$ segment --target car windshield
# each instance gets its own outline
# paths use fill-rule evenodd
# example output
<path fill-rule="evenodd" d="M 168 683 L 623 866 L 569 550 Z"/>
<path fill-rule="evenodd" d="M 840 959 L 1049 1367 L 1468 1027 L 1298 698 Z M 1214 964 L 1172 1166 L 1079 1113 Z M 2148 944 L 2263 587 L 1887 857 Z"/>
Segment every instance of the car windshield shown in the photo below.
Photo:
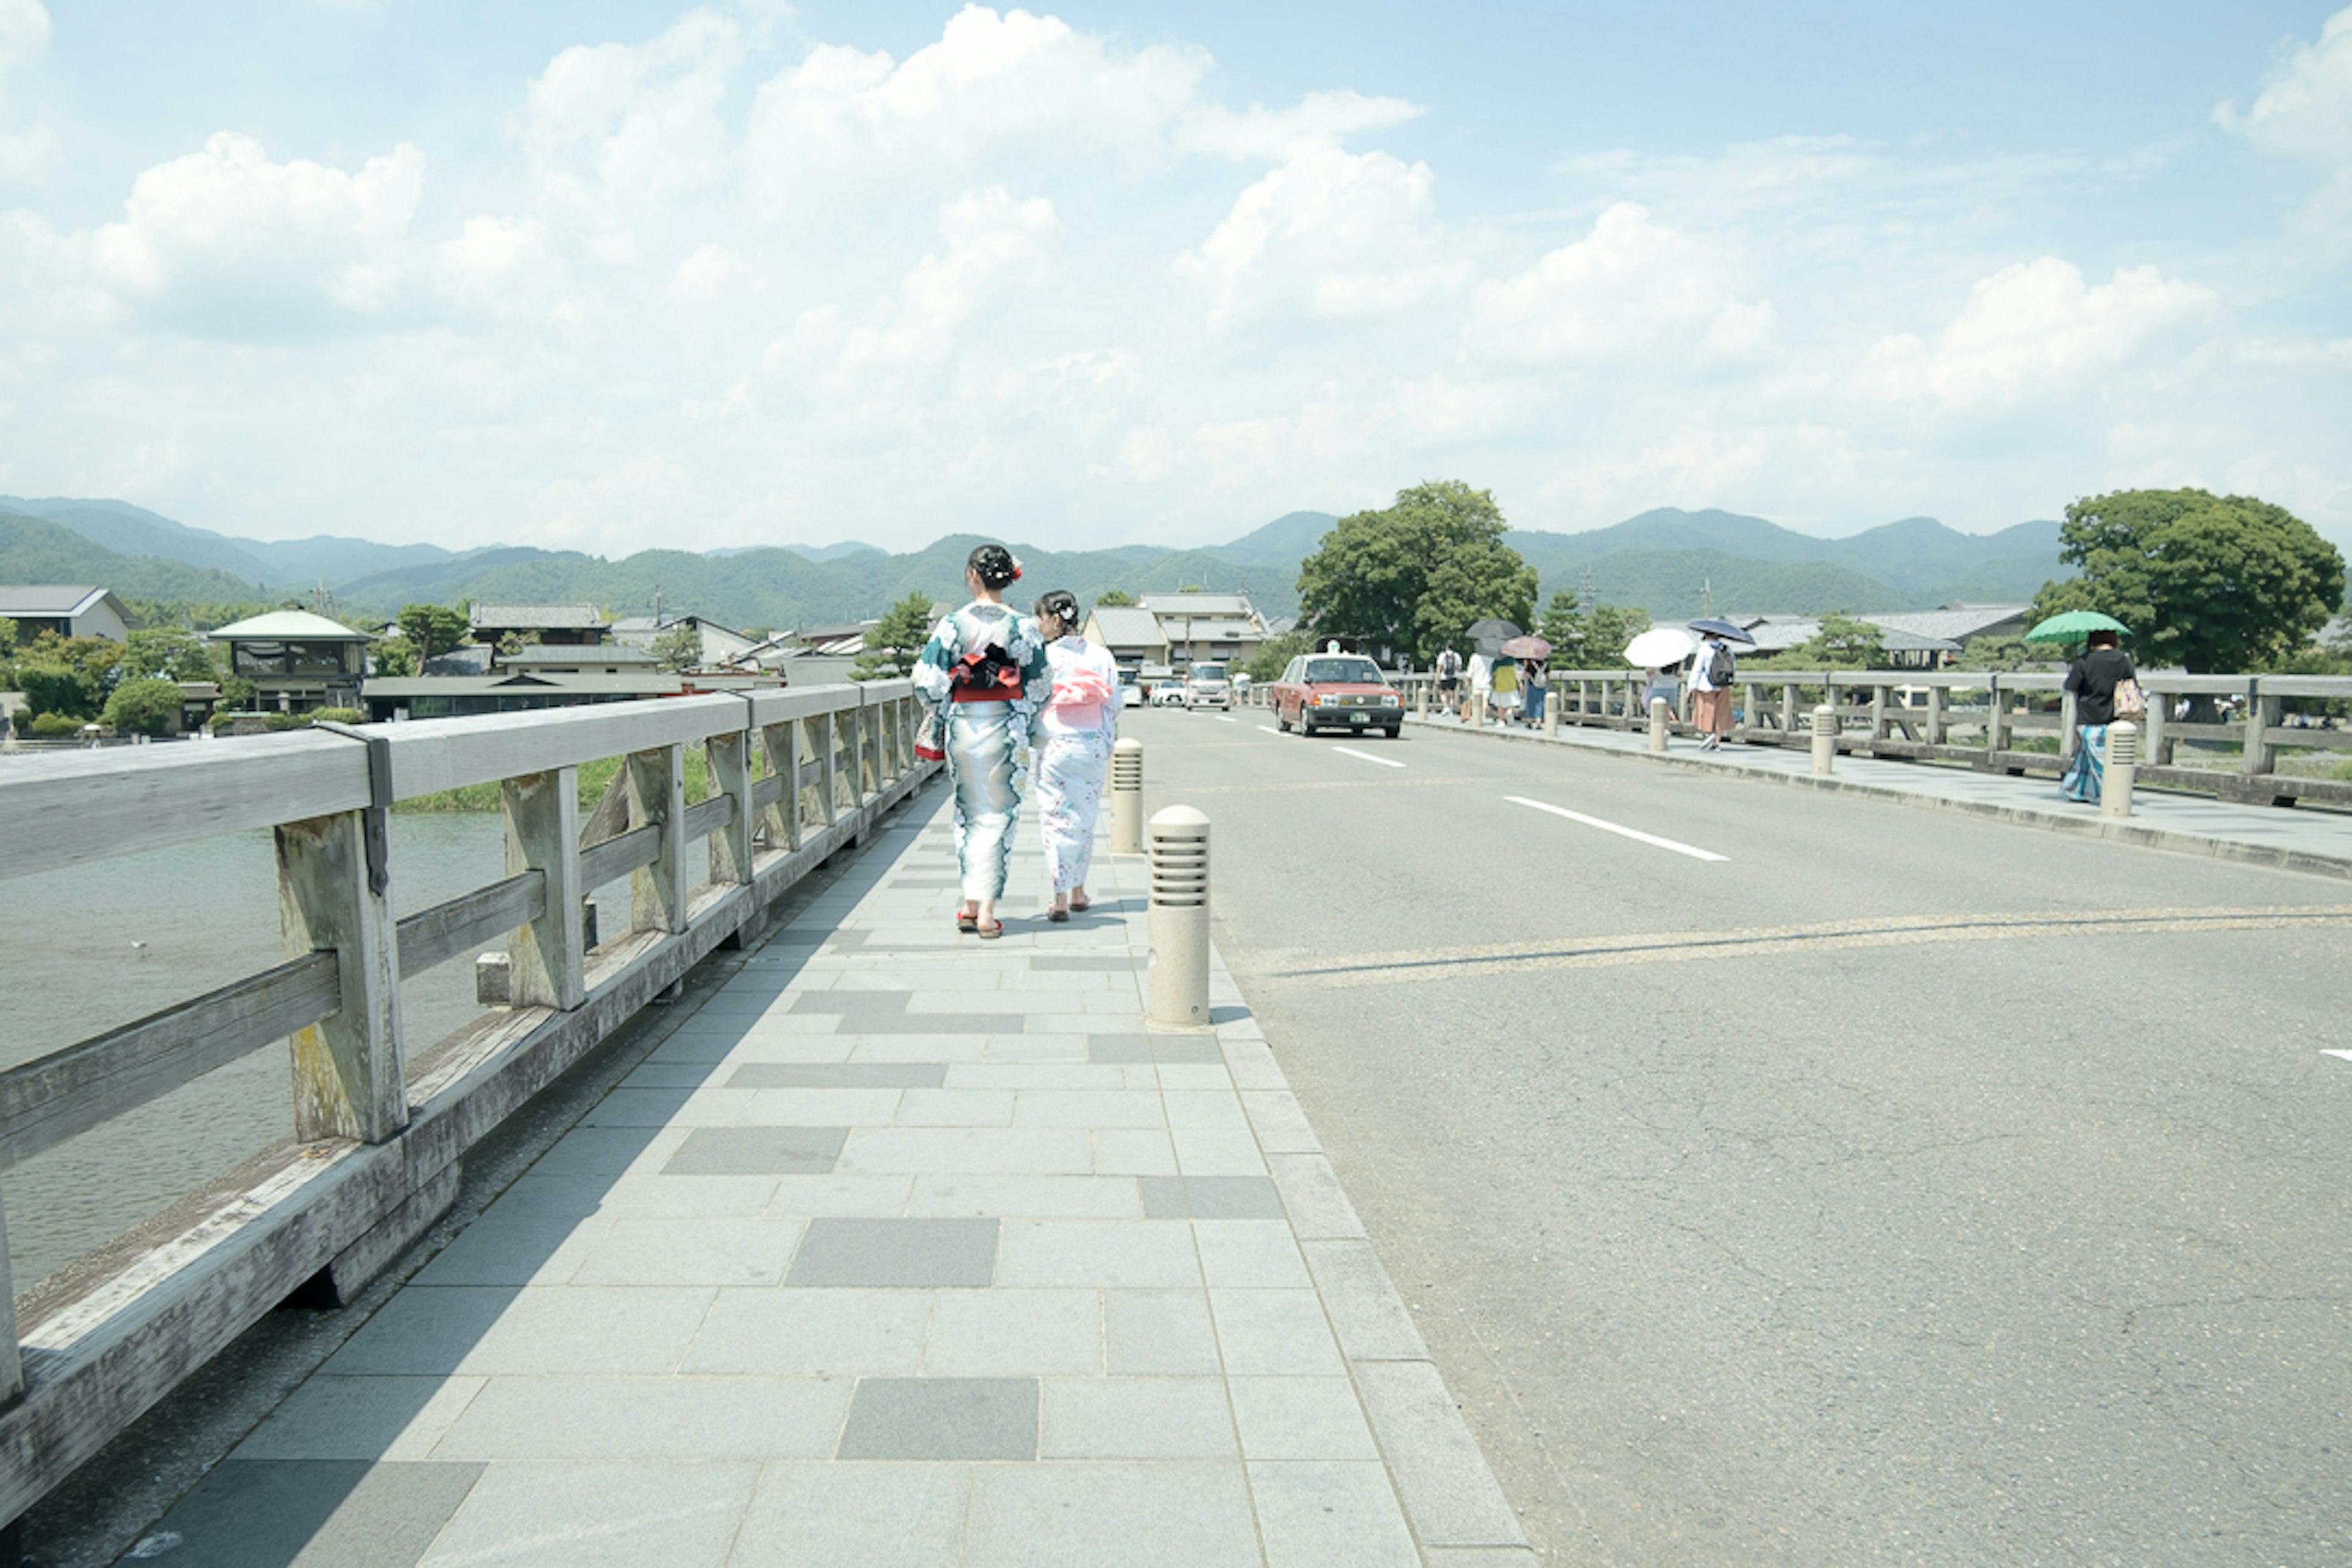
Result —
<path fill-rule="evenodd" d="M 1353 683 L 1383 684 L 1380 669 L 1371 659 L 1360 658 L 1323 658 L 1307 660 L 1303 679 L 1309 683 Z"/>
<path fill-rule="evenodd" d="M 1193 664 L 1191 670 L 1191 678 L 1195 680 L 1213 681 L 1225 680 L 1227 673 L 1224 664 L 1205 662 Z"/>

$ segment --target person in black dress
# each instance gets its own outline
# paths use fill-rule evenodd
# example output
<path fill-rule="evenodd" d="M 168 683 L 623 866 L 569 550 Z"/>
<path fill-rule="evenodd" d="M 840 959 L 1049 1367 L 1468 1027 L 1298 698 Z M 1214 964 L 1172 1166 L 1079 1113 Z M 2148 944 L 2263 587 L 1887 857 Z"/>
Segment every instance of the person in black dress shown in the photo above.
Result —
<path fill-rule="evenodd" d="M 2062 790 L 2068 799 L 2096 805 L 2101 799 L 2107 727 L 2116 721 L 2116 690 L 2125 680 L 2137 681 L 2137 670 L 2131 658 L 2120 649 L 2118 635 L 2111 629 L 2089 633 L 2084 653 L 2071 665 L 2063 689 L 2075 696 L 2076 749 L 2062 778 Z"/>

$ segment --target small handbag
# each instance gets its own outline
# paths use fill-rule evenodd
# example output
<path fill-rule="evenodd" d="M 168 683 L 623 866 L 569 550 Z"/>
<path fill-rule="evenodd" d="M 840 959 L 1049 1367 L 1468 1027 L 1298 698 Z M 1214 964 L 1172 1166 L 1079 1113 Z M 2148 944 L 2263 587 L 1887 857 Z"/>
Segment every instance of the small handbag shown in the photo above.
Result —
<path fill-rule="evenodd" d="M 929 762 L 942 762 L 945 757 L 941 722 L 936 711 L 926 710 L 914 739 L 913 750 L 917 758 Z"/>
<path fill-rule="evenodd" d="M 2137 722 L 2145 720 L 2147 710 L 2145 691 L 2136 679 L 2127 677 L 2118 681 L 2114 690 L 2112 701 L 2115 720 Z"/>

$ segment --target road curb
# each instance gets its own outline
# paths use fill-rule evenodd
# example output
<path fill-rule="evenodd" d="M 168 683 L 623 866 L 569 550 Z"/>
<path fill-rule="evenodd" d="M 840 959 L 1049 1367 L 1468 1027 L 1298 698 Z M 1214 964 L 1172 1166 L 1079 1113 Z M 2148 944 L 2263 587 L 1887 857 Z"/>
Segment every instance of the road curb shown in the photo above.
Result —
<path fill-rule="evenodd" d="M 1272 1047 L 1213 939 L 1210 944 L 1212 1025 L 1285 1210 L 1383 1461 L 1425 1561 L 1481 1568 L 1535 1568 L 1536 1553 L 1365 1230 L 1276 1060 Z M 1213 1022 L 1226 1007 L 1241 1016 Z"/>
<path fill-rule="evenodd" d="M 1579 754 L 1682 768 L 1717 776 L 1753 780 L 1833 794 L 1843 794 L 2229 862 L 2352 880 L 2352 859 L 2277 848 L 2097 816 L 2079 816 L 2034 807 L 1955 799 L 1851 779 L 1748 768 L 1708 761 L 1699 756 L 1581 745 L 1565 732 L 1560 737 L 1460 728 L 1407 714 L 1407 722 L 1434 733 L 1572 750 Z"/>

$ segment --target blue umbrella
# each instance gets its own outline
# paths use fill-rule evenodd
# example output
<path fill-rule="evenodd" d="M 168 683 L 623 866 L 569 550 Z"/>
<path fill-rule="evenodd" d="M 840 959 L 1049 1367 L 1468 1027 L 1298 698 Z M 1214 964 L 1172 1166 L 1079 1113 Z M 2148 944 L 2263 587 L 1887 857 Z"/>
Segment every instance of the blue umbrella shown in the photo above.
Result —
<path fill-rule="evenodd" d="M 1717 618 L 1702 618 L 1686 623 L 1690 630 L 1705 636 L 1712 636 L 1755 647 L 1755 639 L 1747 630 L 1728 621 Z"/>

